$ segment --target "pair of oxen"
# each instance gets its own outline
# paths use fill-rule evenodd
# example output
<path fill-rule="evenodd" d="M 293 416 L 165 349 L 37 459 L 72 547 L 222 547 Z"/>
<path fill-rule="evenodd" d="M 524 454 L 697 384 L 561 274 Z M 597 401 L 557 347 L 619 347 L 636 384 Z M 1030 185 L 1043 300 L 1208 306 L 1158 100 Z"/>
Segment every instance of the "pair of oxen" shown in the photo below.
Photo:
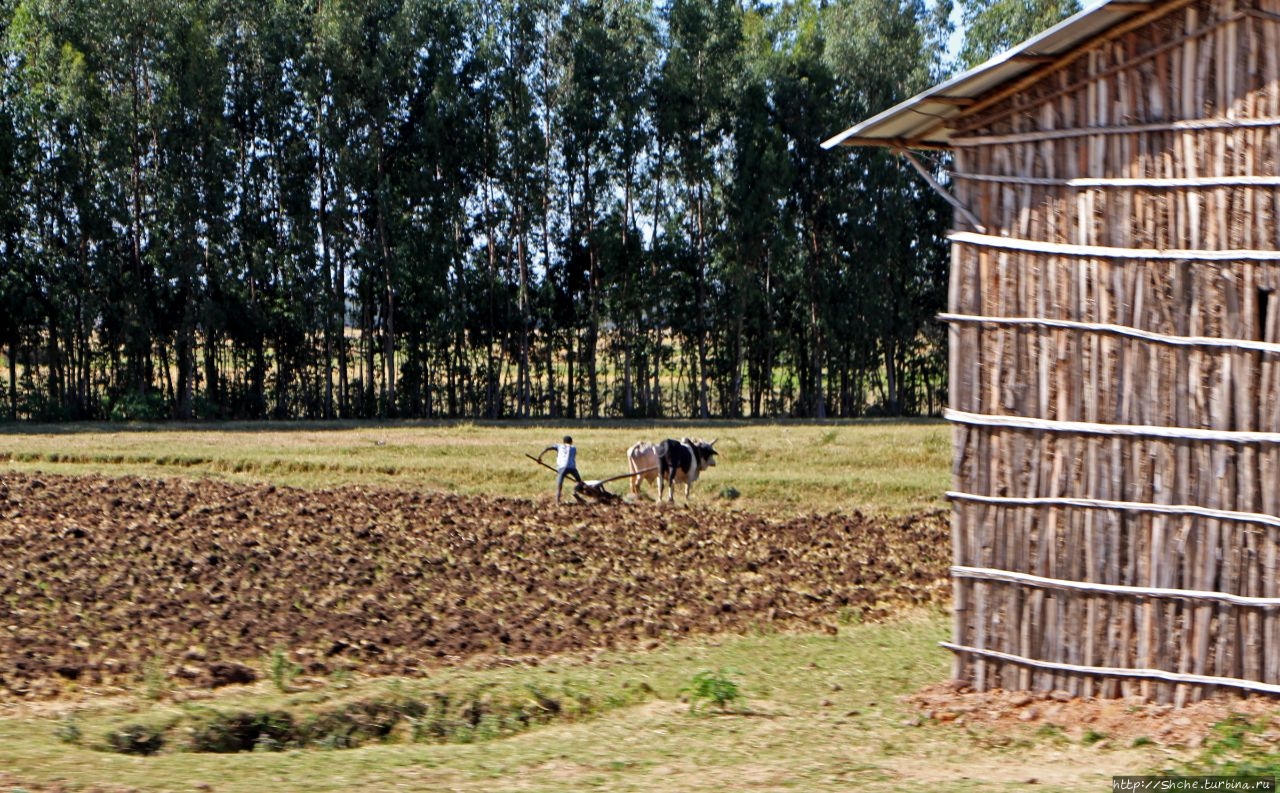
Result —
<path fill-rule="evenodd" d="M 708 442 L 686 437 L 679 440 L 667 439 L 655 444 L 641 440 L 630 447 L 627 452 L 631 493 L 639 498 L 642 480 L 652 484 L 656 479 L 658 486 L 658 501 L 663 500 L 664 492 L 669 491 L 668 500 L 674 502 L 674 487 L 676 482 L 683 482 L 685 486 L 685 500 L 689 498 L 690 490 L 702 470 L 715 466 L 718 452 L 714 449 L 715 439 Z"/>

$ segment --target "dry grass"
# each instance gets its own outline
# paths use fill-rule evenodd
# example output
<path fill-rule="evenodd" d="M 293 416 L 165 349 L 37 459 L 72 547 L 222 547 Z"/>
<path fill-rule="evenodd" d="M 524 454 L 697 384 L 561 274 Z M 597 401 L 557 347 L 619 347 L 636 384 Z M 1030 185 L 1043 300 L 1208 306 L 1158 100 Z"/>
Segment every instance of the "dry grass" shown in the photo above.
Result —
<path fill-rule="evenodd" d="M 624 450 L 637 440 L 688 436 L 717 439 L 721 463 L 695 486 L 694 502 L 730 508 L 772 512 L 852 511 L 903 514 L 939 507 L 949 480 L 950 435 L 945 423 L 921 421 L 652 423 L 648 422 L 563 423 L 559 424 L 374 422 L 189 425 L 103 425 L 9 426 L 0 436 L 0 456 L 11 469 L 69 474 L 93 472 L 151 476 L 206 476 L 270 482 L 313 488 L 357 484 L 542 498 L 552 490 L 553 476 L 527 459 L 568 433 L 576 439 L 580 472 L 590 480 L 628 472 Z M 613 492 L 626 492 L 625 480 L 611 484 Z M 741 495 L 727 499 L 730 487 Z"/>
<path fill-rule="evenodd" d="M 952 724 L 916 726 L 920 718 L 900 696 L 945 677 L 950 658 L 936 643 L 947 635 L 948 616 L 932 611 L 907 614 L 892 624 L 845 626 L 837 636 L 762 634 L 692 640 L 640 652 L 550 658 L 535 666 L 446 669 L 423 681 L 355 680 L 353 688 L 337 690 L 320 681 L 311 693 L 282 694 L 266 683 L 197 702 L 149 701 L 144 696 L 81 706 L 76 715 L 87 743 L 120 724 L 170 719 L 190 708 L 214 706 L 225 710 L 303 707 L 388 692 L 419 697 L 435 689 L 460 686 L 571 688 L 605 693 L 643 682 L 655 691 L 652 699 L 579 722 L 561 723 L 500 740 L 446 745 L 399 743 L 336 751 L 314 749 L 226 756 L 169 751 L 150 758 L 124 757 L 58 742 L 56 733 L 66 709 L 29 710 L 23 717 L 0 718 L 0 770 L 0 783 L 35 791 L 60 779 L 70 789 L 102 783 L 107 791 L 189 791 L 194 788 L 233 793 L 273 789 L 295 791 L 377 790 L 532 791 L 594 790 L 637 791 L 801 790 L 806 791 L 1000 790 L 1091 791 L 1108 787 L 1110 774 L 1137 773 L 1164 763 L 1171 753 L 1158 747 L 1103 747 L 1034 734 L 1032 727 L 1001 736 Z M 695 674 L 724 668 L 731 670 L 746 699 L 726 714 L 694 714 L 680 696 Z"/>

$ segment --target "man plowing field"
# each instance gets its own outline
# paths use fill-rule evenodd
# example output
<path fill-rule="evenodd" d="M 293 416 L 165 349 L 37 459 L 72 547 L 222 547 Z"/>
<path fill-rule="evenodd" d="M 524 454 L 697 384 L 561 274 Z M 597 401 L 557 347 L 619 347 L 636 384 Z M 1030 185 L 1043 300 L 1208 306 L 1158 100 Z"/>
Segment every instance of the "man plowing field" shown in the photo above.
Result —
<path fill-rule="evenodd" d="M 619 499 L 620 495 L 609 492 L 604 486 L 608 482 L 637 476 L 648 473 L 651 469 L 623 474 L 598 480 L 583 480 L 576 467 L 576 450 L 570 436 L 565 436 L 562 443 L 548 446 L 537 457 L 525 455 L 544 467 L 557 472 L 556 493 L 556 504 L 562 503 L 562 491 L 564 479 L 569 476 L 576 480 L 573 492 L 574 499 L 581 504 L 586 499 L 607 502 Z M 551 451 L 557 451 L 557 462 L 555 468 L 542 461 L 542 456 Z"/>

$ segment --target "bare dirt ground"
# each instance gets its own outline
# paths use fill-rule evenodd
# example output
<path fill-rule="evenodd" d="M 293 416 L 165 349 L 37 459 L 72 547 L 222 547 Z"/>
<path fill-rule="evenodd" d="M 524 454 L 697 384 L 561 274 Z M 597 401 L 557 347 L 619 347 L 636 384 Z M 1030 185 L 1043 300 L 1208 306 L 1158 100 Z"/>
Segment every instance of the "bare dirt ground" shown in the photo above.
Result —
<path fill-rule="evenodd" d="M 1188 704 L 1183 707 L 1145 702 L 1141 699 L 1105 699 L 1073 697 L 1065 692 L 1014 692 L 999 690 L 980 692 L 959 690 L 945 682 L 920 690 L 906 700 L 919 711 L 919 720 L 953 724 L 960 729 L 978 727 L 1006 737 L 1025 728 L 1055 727 L 1068 739 L 1078 743 L 1087 738 L 1100 749 L 1131 746 L 1137 740 L 1159 745 L 1195 749 L 1201 747 L 1211 726 L 1234 714 L 1252 717 L 1277 714 L 1277 699 L 1265 697 L 1219 697 Z M 1272 729 L 1270 741 L 1280 741 L 1280 731 Z"/>
<path fill-rule="evenodd" d="M 414 674 L 432 666 L 491 656 L 531 664 L 547 654 L 597 647 L 638 646 L 668 637 L 748 630 L 758 625 L 833 629 L 839 618 L 883 619 L 901 608 L 944 601 L 948 594 L 949 530 L 941 514 L 886 522 L 856 515 L 817 515 L 775 521 L 758 515 L 645 504 L 592 504 L 558 507 L 543 502 L 352 488 L 317 491 L 201 480 L 41 476 L 0 474 L 0 651 L 0 703 L 108 693 L 158 674 L 195 687 L 250 681 L 265 654 L 282 651 L 313 676 L 344 668 L 371 674 Z"/>

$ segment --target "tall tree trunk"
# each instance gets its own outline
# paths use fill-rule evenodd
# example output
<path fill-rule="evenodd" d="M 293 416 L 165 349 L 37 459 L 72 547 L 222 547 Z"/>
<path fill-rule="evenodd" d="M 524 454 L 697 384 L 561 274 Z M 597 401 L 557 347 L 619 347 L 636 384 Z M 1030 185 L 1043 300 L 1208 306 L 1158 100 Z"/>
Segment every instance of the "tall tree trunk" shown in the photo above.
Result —
<path fill-rule="evenodd" d="M 328 197 L 325 171 L 326 165 L 326 149 L 322 130 L 318 129 L 316 134 L 317 154 L 318 234 L 327 301 L 323 314 L 323 349 L 324 391 L 323 418 L 334 419 L 333 366 L 335 326 L 335 309 L 338 313 L 337 334 L 342 334 L 340 291 L 336 288 L 328 240 Z M 318 119 L 324 119 L 323 103 L 318 100 L 316 110 Z"/>
<path fill-rule="evenodd" d="M 483 176 L 483 226 L 486 238 L 486 258 L 488 269 L 488 282 L 486 290 L 486 297 L 489 319 L 489 330 L 486 341 L 485 386 L 485 417 L 492 419 L 498 417 L 498 365 L 495 350 L 495 342 L 497 322 L 497 311 L 495 291 L 497 282 L 497 269 L 496 224 L 493 219 L 492 180 L 490 173 L 491 163 L 486 159 Z M 486 112 L 484 124 L 487 135 L 491 125 L 490 114 Z"/>
<path fill-rule="evenodd" d="M 364 404 L 362 412 L 365 417 L 371 417 L 377 415 L 377 399 L 375 367 L 376 359 L 376 335 L 375 324 L 376 308 L 373 304 L 375 292 L 366 296 L 364 302 L 362 338 L 364 350 Z"/>
<path fill-rule="evenodd" d="M 696 350 L 697 354 L 695 371 L 691 373 L 691 384 L 695 388 L 698 416 L 703 419 L 709 418 L 710 413 L 709 408 L 706 370 L 707 352 L 704 318 L 706 310 L 706 263 L 704 182 L 699 178 L 696 190 L 696 245 L 697 273 L 695 317 Z"/>
<path fill-rule="evenodd" d="M 146 372 L 145 360 L 150 351 L 144 353 L 138 337 L 142 323 L 140 302 L 146 299 L 145 292 L 146 281 L 144 277 L 141 251 L 142 185 L 142 146 L 138 128 L 140 123 L 142 80 L 137 62 L 141 55 L 135 51 L 131 65 L 131 119 L 130 142 L 131 176 L 130 263 L 136 280 L 133 286 L 135 293 L 129 298 L 129 311 L 135 319 L 134 327 L 128 331 L 128 365 L 132 374 L 130 385 L 136 394 L 142 394 L 146 392 L 149 379 Z"/>
<path fill-rule="evenodd" d="M 386 217 L 387 212 L 384 143 L 379 129 L 376 154 L 377 158 L 377 230 L 380 256 L 383 265 L 385 298 L 384 348 L 385 382 L 385 395 L 382 411 L 383 415 L 396 415 L 396 365 L 395 354 L 396 342 L 394 276 L 394 264 L 390 253 Z"/>
<path fill-rule="evenodd" d="M 17 332 L 15 328 L 14 335 L 9 339 L 8 352 L 8 394 L 9 400 L 8 413 L 10 421 L 16 421 L 18 416 L 17 404 L 17 378 L 16 369 L 17 347 Z"/>
<path fill-rule="evenodd" d="M 333 286 L 335 301 L 334 310 L 336 314 L 334 320 L 337 326 L 338 388 L 338 413 L 341 418 L 348 418 L 351 414 L 349 399 L 349 366 L 348 345 L 346 337 L 346 291 L 345 287 L 346 271 L 346 263 L 345 256 L 339 254 L 336 258 L 336 270 Z"/>
<path fill-rule="evenodd" d="M 529 273 L 527 250 L 527 233 L 525 229 L 524 207 L 519 205 L 515 214 L 518 231 L 517 237 L 518 281 L 518 305 L 520 325 L 519 354 L 519 366 L 517 380 L 517 416 L 524 418 L 530 417 L 530 400 L 531 380 L 529 368 L 530 321 L 528 289 Z"/>
<path fill-rule="evenodd" d="M 824 388 L 823 368 L 825 356 L 825 341 L 823 323 L 821 314 L 819 272 L 822 265 L 822 245 L 820 236 L 815 229 L 809 228 L 810 257 L 807 269 L 808 313 L 811 339 L 809 361 L 811 393 L 811 417 L 821 419 L 826 419 L 826 408 Z"/>
<path fill-rule="evenodd" d="M 900 415 L 902 410 L 901 377 L 897 353 L 898 349 L 897 340 L 891 336 L 887 336 L 884 341 L 884 363 L 886 375 L 887 404 L 886 409 L 889 414 L 895 416 Z"/>

